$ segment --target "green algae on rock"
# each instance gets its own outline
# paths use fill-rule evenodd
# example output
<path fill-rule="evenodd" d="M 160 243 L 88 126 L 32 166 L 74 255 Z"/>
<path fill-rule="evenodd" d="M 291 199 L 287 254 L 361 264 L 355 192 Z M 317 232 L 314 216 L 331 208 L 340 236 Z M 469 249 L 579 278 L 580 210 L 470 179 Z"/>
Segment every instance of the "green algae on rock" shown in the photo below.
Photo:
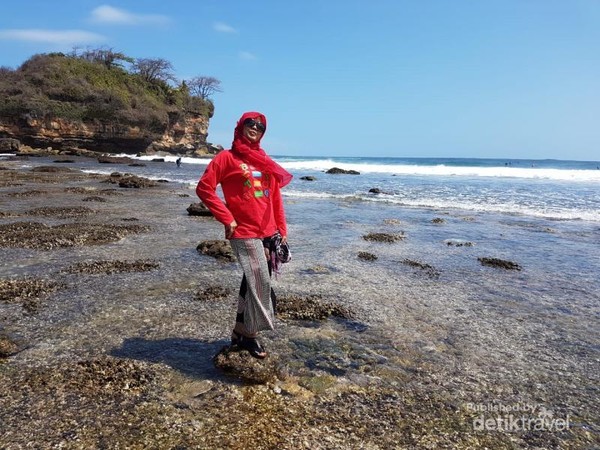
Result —
<path fill-rule="evenodd" d="M 400 233 L 380 233 L 372 232 L 363 236 L 364 240 L 377 242 L 392 243 L 400 241 L 405 239 L 407 237 L 403 233 L 399 234 Z"/>
<path fill-rule="evenodd" d="M 133 261 L 111 260 L 104 260 L 100 261 L 82 262 L 68 267 L 63 271 L 66 273 L 102 274 L 108 274 L 128 272 L 145 272 L 157 269 L 159 267 L 159 263 L 155 261 L 139 260 Z"/>
<path fill-rule="evenodd" d="M 349 319 L 355 316 L 354 312 L 348 308 L 330 301 L 324 301 L 320 295 L 308 295 L 304 296 L 292 295 L 286 295 L 277 298 L 277 315 L 283 319 L 304 320 L 324 320 L 331 316 Z"/>
<path fill-rule="evenodd" d="M 36 222 L 16 222 L 7 224 L 0 224 L 0 247 L 26 248 L 44 250 L 49 250 L 56 248 L 103 244 L 117 241 L 129 234 L 135 234 L 148 231 L 150 227 L 139 225 L 121 225 L 78 223 L 73 223 L 51 226 Z"/>

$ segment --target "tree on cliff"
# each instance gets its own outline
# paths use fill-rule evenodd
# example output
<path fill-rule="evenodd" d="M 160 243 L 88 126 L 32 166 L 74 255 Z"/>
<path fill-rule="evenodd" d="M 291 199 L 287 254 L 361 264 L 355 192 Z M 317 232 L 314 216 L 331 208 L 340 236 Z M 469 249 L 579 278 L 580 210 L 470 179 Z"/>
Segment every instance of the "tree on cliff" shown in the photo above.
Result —
<path fill-rule="evenodd" d="M 160 58 L 153 59 L 149 58 L 140 58 L 135 60 L 132 67 L 133 71 L 139 75 L 148 82 L 153 83 L 160 81 L 166 83 L 170 81 L 176 82 L 177 80 L 174 74 L 172 64 L 167 60 Z"/>
<path fill-rule="evenodd" d="M 218 92 L 222 92 L 220 87 L 221 81 L 213 77 L 202 76 L 198 76 L 187 81 L 188 88 L 191 94 L 200 98 L 204 100 L 208 100 L 213 93 Z"/>
<path fill-rule="evenodd" d="M 74 49 L 73 55 L 91 62 L 103 64 L 108 68 L 118 67 L 122 67 L 121 61 L 129 63 L 133 63 L 134 59 L 120 52 L 116 52 L 112 49 L 98 48 L 100 49 L 89 49 L 78 55 L 76 49 Z"/>

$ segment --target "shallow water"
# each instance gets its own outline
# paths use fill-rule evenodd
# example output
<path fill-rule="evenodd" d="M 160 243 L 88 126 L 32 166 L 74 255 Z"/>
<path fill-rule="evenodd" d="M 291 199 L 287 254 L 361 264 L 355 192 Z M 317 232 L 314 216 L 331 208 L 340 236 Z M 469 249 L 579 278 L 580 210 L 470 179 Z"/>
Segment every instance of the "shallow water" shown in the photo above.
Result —
<path fill-rule="evenodd" d="M 594 221 L 549 219 L 543 217 L 453 208 L 409 207 L 396 203 L 371 201 L 354 196 L 347 198 L 285 197 L 293 259 L 274 283 L 279 294 L 318 295 L 352 309 L 356 314 L 352 321 L 332 320 L 320 323 L 291 323 L 279 320 L 277 331 L 264 335 L 270 349 L 285 358 L 293 371 L 330 375 L 361 384 L 374 382 L 398 387 L 425 371 L 432 389 L 450 396 L 459 408 L 469 403 L 538 404 L 554 410 L 557 417 L 577 416 L 577 425 L 598 434 L 597 413 L 600 408 L 597 387 L 600 383 L 600 277 L 600 224 Z M 191 186 L 171 184 L 160 192 L 123 190 L 106 204 L 85 204 L 100 211 L 108 205 L 111 214 L 94 214 L 87 220 L 120 223 L 122 218 L 138 218 L 140 224 L 152 224 L 153 232 L 134 235 L 113 244 L 47 251 L 2 248 L 1 278 L 31 275 L 55 277 L 70 285 L 68 290 L 58 292 L 36 315 L 25 316 L 16 305 L 2 306 L 3 326 L 28 342 L 29 348 L 19 354 L 14 363 L 33 366 L 49 359 L 64 360 L 103 353 L 166 364 L 192 378 L 220 379 L 210 359 L 227 340 L 235 309 L 235 297 L 241 273 L 237 265 L 198 255 L 194 247 L 202 240 L 223 239 L 223 227 L 210 218 L 189 217 L 184 208 L 197 200 Z M 77 262 L 92 260 L 157 260 L 161 267 L 153 272 L 105 275 L 62 275 L 59 271 Z M 190 301 L 197 289 L 211 284 L 229 288 L 231 299 L 217 304 Z M 392 244 L 371 242 L 362 237 L 371 232 L 405 233 L 406 239 Z M 492 257 L 512 261 L 523 268 L 518 271 L 481 266 L 478 257 Z M 88 161 L 75 163 L 91 170 L 131 172 L 148 168 L 94 165 Z M 4 196 L 0 198 L 1 211 L 23 212 L 22 199 Z M 28 209 L 54 202 L 52 195 L 27 200 Z M 65 205 L 81 205 L 81 195 L 59 196 Z M 433 266 L 434 274 L 404 263 L 405 259 Z M 27 216 L 9 220 L 36 220 L 57 224 L 65 220 Z M 375 262 L 358 259 L 361 250 L 377 255 Z M 446 242 L 472 242 L 472 246 L 456 247 Z M 166 162 L 165 173 L 174 169 Z"/>

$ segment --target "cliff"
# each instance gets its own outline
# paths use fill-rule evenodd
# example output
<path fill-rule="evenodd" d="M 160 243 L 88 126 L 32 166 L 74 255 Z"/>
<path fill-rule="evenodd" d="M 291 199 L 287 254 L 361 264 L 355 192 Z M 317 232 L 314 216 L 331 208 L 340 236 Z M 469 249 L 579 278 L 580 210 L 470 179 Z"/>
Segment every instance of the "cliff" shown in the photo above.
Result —
<path fill-rule="evenodd" d="M 162 134 L 140 127 L 107 120 L 96 120 L 85 122 L 50 116 L 35 118 L 27 114 L 17 117 L 0 117 L 0 138 L 16 139 L 22 144 L 38 148 L 68 149 L 77 148 L 100 152 L 137 154 L 163 152 L 181 154 L 203 154 L 210 153 L 212 148 L 206 141 L 209 123 L 209 118 L 199 115 L 189 116 L 168 124 Z"/>
<path fill-rule="evenodd" d="M 94 52 L 83 55 L 46 54 L 33 56 L 16 70 L 0 68 L 0 140 L 12 148 L 21 144 L 37 148 L 51 148 L 56 150 L 79 149 L 112 153 L 146 153 L 166 152 L 191 155 L 211 153 L 215 148 L 207 143 L 209 121 L 214 109 L 212 101 L 191 95 L 184 81 L 178 86 L 171 85 L 168 76 L 151 78 L 139 72 L 124 69 L 116 60 L 134 60 L 121 54 L 105 53 Z M 99 55 L 106 59 L 98 59 Z"/>

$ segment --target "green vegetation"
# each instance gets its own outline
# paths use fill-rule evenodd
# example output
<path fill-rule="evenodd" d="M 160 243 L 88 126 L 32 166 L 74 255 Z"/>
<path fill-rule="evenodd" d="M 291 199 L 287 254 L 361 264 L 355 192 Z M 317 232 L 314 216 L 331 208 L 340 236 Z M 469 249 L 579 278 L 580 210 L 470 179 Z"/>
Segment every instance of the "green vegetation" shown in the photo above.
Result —
<path fill-rule="evenodd" d="M 160 59 L 135 60 L 120 53 L 101 49 L 71 54 L 55 53 L 34 55 L 15 70 L 4 67 L 0 68 L 0 117 L 21 117 L 27 115 L 33 118 L 57 117 L 85 122 L 98 120 L 135 126 L 154 133 L 159 133 L 166 129 L 167 125 L 175 122 L 189 114 L 212 117 L 214 106 L 209 98 L 190 94 L 190 89 L 185 81 L 176 83 L 170 62 Z M 215 91 L 219 91 L 217 81 Z"/>

